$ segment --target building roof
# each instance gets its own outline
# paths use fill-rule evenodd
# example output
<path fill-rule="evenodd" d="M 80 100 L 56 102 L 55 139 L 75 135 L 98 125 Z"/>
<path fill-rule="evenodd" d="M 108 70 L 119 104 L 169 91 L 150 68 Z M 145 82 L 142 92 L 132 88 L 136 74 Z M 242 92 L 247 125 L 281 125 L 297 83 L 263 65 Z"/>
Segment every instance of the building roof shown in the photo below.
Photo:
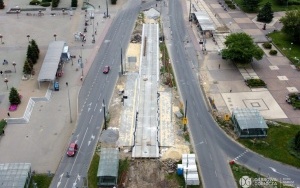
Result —
<path fill-rule="evenodd" d="M 101 148 L 100 159 L 98 168 L 97 177 L 105 176 L 109 176 L 118 177 L 119 159 L 119 153 L 118 149 L 114 148 Z"/>
<path fill-rule="evenodd" d="M 237 108 L 232 111 L 233 116 L 234 116 L 238 123 L 240 128 L 243 129 L 267 129 L 268 127 L 263 117 L 262 117 L 257 109 L 250 108 L 246 108 L 240 109 Z"/>
<path fill-rule="evenodd" d="M 65 43 L 64 41 L 54 41 L 49 44 L 47 52 L 38 77 L 38 81 L 54 81 L 56 76 L 57 69 L 60 62 L 61 55 L 64 49 Z"/>
<path fill-rule="evenodd" d="M 199 23 L 203 31 L 214 31 L 215 29 L 214 25 L 205 11 L 196 11 L 198 12 L 194 12 L 195 16 Z"/>
<path fill-rule="evenodd" d="M 0 187 L 10 188 L 24 188 L 26 184 L 27 178 L 28 178 L 30 173 L 31 173 L 31 164 L 29 163 L 3 163 L 5 164 L 0 164 Z"/>

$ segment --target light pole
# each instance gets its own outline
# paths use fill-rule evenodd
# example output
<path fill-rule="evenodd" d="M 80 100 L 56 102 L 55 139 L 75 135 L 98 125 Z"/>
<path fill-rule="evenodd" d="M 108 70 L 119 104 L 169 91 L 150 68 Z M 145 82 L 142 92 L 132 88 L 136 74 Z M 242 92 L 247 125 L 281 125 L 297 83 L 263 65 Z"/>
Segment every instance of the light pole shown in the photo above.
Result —
<path fill-rule="evenodd" d="M 64 18 L 65 9 L 62 9 L 62 12 Z"/>
<path fill-rule="evenodd" d="M 82 50 L 84 46 L 82 43 L 81 53 L 80 60 L 80 64 L 82 71 L 82 75 L 81 75 L 83 78 L 83 66 L 84 68 L 83 64 L 82 51 Z"/>
<path fill-rule="evenodd" d="M 4 80 L 5 84 L 6 82 L 7 89 L 8 91 L 8 79 L 6 77 Z"/>
<path fill-rule="evenodd" d="M 17 19 L 18 18 L 19 18 L 18 14 L 20 13 L 20 9 L 19 6 L 16 6 Z"/>
<path fill-rule="evenodd" d="M 187 116 L 187 99 L 186 101 L 185 109 L 184 116 L 184 122 L 183 120 L 184 128 L 184 133 L 186 131 L 187 121 L 186 114 Z"/>
<path fill-rule="evenodd" d="M 106 121 L 106 117 L 105 106 L 106 108 L 105 103 L 104 99 L 103 98 L 102 108 L 103 106 L 104 118 L 104 130 L 106 130 L 107 126 Z"/>
<path fill-rule="evenodd" d="M 15 68 L 16 64 L 14 61 L 12 64 L 14 66 L 15 74 L 16 72 L 16 66 Z"/>
<path fill-rule="evenodd" d="M 54 36 L 56 42 L 56 40 L 57 35 L 56 34 L 52 35 Z"/>
<path fill-rule="evenodd" d="M 68 82 L 66 82 L 66 85 L 68 89 L 68 99 L 69 105 L 70 119 L 70 123 L 72 123 L 72 119 L 71 110 L 70 97 L 69 91 Z"/>
<path fill-rule="evenodd" d="M 30 37 L 29 33 L 27 36 L 28 40 L 29 43 Z"/>
<path fill-rule="evenodd" d="M 4 37 L 0 34 L 1 45 L 2 43 L 3 45 L 2 39 Z"/>
<path fill-rule="evenodd" d="M 108 4 L 107 0 L 106 0 L 106 4 L 107 12 L 106 16 L 109 17 L 108 10 Z"/>

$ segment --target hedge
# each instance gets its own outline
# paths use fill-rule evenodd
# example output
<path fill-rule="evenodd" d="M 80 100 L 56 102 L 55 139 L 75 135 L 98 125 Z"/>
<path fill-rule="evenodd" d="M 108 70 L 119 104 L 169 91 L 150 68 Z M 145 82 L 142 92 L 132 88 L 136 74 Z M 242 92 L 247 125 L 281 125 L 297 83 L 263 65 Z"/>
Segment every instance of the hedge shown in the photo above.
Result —
<path fill-rule="evenodd" d="M 269 54 L 272 55 L 277 55 L 277 50 L 270 50 Z"/>
<path fill-rule="evenodd" d="M 271 49 L 272 48 L 272 44 L 268 42 L 265 42 L 265 44 L 264 42 L 262 46 L 267 49 Z"/>

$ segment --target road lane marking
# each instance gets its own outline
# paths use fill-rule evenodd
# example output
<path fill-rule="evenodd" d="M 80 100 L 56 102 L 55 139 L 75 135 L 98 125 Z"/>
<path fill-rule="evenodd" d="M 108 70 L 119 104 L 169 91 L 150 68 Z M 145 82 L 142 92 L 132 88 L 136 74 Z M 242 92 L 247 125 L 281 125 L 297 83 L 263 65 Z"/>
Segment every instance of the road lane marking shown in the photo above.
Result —
<path fill-rule="evenodd" d="M 94 110 L 95 111 L 96 111 L 97 105 L 99 103 L 96 103 Z"/>
<path fill-rule="evenodd" d="M 89 125 L 90 124 L 93 117 L 93 115 L 92 115 L 89 121 Z"/>

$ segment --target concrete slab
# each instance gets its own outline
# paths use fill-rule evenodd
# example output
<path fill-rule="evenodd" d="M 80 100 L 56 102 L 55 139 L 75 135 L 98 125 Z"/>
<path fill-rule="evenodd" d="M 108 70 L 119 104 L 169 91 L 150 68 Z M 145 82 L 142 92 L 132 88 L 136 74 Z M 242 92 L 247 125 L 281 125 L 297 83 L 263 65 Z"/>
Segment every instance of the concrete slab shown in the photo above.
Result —
<path fill-rule="evenodd" d="M 158 119 L 158 96 L 157 91 L 158 91 L 159 69 L 159 42 L 159 38 L 158 34 L 159 30 L 158 24 L 144 24 L 142 38 L 147 37 L 147 40 L 142 40 L 141 51 L 141 61 L 139 73 L 138 90 L 137 111 L 136 124 L 134 137 L 134 141 L 135 139 L 132 155 L 132 157 L 137 158 L 155 158 L 159 157 L 158 138 L 158 128 L 159 124 Z M 144 49 L 144 45 L 148 47 Z"/>
<path fill-rule="evenodd" d="M 125 146 L 132 146 L 133 144 L 133 134 L 135 122 L 135 108 L 136 110 L 135 103 L 136 99 L 137 81 L 138 76 L 137 72 L 132 74 L 128 74 L 127 77 L 124 90 L 124 96 L 127 96 L 127 99 L 124 100 L 123 105 L 122 113 L 120 122 L 119 133 L 119 137 L 118 144 L 120 147 Z"/>
<path fill-rule="evenodd" d="M 253 23 L 251 19 L 247 18 L 243 18 L 237 17 L 239 18 L 234 18 L 235 22 L 239 24 L 245 23 L 252 24 Z M 233 15 L 231 14 L 230 14 L 231 16 Z"/>
<path fill-rule="evenodd" d="M 279 70 L 278 66 L 269 66 L 270 70 Z"/>
<path fill-rule="evenodd" d="M 238 24 L 241 29 L 256 29 L 259 28 L 255 25 L 257 24 L 252 23 L 240 23 Z"/>
<path fill-rule="evenodd" d="M 159 99 L 159 117 L 160 121 L 159 126 L 160 127 L 159 134 L 160 146 L 169 146 L 167 147 L 173 146 L 175 142 L 174 135 L 174 130 L 172 122 L 172 95 L 171 91 L 163 91 L 165 92 L 160 91 L 159 94 L 160 94 Z"/>
<path fill-rule="evenodd" d="M 279 80 L 284 81 L 288 80 L 289 79 L 285 76 L 277 76 Z"/>
<path fill-rule="evenodd" d="M 295 87 L 287 87 L 287 90 L 291 93 L 298 92 L 298 89 Z"/>
<path fill-rule="evenodd" d="M 258 109 L 263 117 L 267 119 L 278 119 L 287 118 L 286 114 L 284 112 L 280 107 L 272 96 L 269 91 L 264 91 L 260 92 L 249 92 L 227 93 L 222 93 L 222 96 L 227 106 L 231 113 L 233 108 L 254 108 Z"/>
<path fill-rule="evenodd" d="M 227 13 L 218 13 L 219 17 L 223 19 L 222 20 L 225 18 L 231 18 L 231 16 Z"/>

